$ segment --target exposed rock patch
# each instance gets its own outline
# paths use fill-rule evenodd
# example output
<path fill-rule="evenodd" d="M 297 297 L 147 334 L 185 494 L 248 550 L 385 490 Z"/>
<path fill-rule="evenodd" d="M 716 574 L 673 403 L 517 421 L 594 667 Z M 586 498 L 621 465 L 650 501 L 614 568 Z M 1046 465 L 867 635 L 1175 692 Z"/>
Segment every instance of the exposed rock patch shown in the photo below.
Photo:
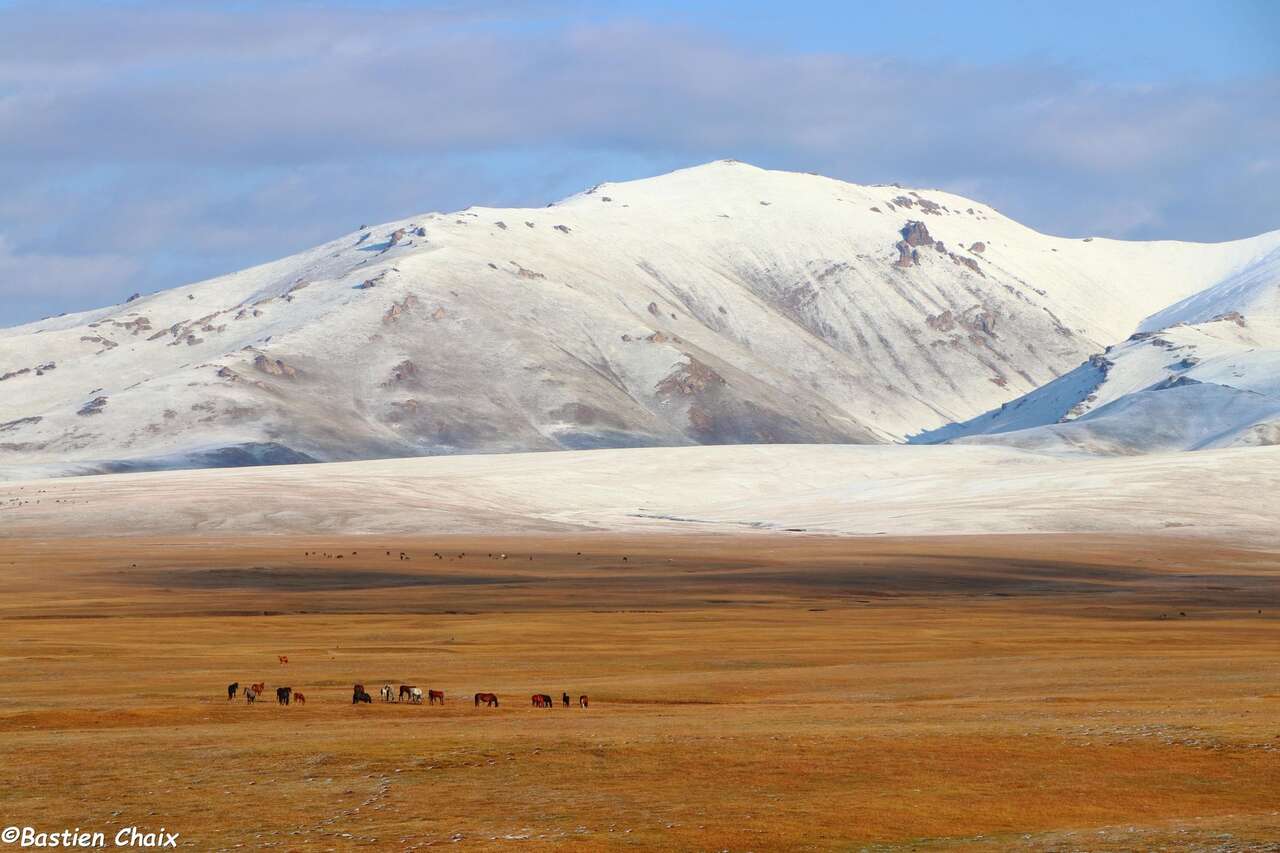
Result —
<path fill-rule="evenodd" d="M 949 256 L 953 262 L 962 265 L 984 278 L 985 276 L 976 260 L 970 257 L 958 255 L 954 253 L 949 253 Z"/>
<path fill-rule="evenodd" d="M 948 309 L 937 315 L 931 315 L 926 318 L 926 324 L 935 331 L 944 332 L 952 331 L 956 326 L 955 318 L 951 310 Z"/>
<path fill-rule="evenodd" d="M 43 420 L 41 416 L 30 416 L 2 423 L 0 423 L 0 432 L 8 432 L 30 425 L 34 425 L 39 423 Z"/>
<path fill-rule="evenodd" d="M 92 336 L 81 336 L 80 340 L 84 342 L 88 342 L 100 344 L 104 347 L 103 351 L 109 350 L 114 348 L 119 345 L 115 342 L 99 335 Z"/>
<path fill-rule="evenodd" d="M 690 396 L 702 393 L 714 386 L 722 386 L 727 383 L 722 376 L 704 363 L 688 355 L 688 361 L 678 367 L 659 382 L 655 389 L 658 394 L 666 396 Z"/>
<path fill-rule="evenodd" d="M 295 368 L 287 364 L 283 360 L 277 359 L 272 359 L 263 354 L 258 354 L 254 361 L 254 367 L 258 370 L 269 375 L 281 377 L 293 378 L 297 376 L 298 372 Z"/>
<path fill-rule="evenodd" d="M 395 384 L 409 382 L 415 380 L 417 376 L 417 368 L 413 361 L 406 359 L 394 366 L 391 371 L 390 378 L 384 383 L 384 387 L 389 387 Z"/>
<path fill-rule="evenodd" d="M 899 258 L 894 262 L 894 266 L 900 268 L 908 268 L 917 264 L 919 259 L 918 251 L 914 249 L 904 240 L 900 240 L 895 244 L 895 248 L 899 251 Z"/>
<path fill-rule="evenodd" d="M 391 324 L 395 322 L 405 313 L 410 310 L 419 306 L 420 302 L 415 295 L 409 294 L 402 301 L 392 304 L 384 314 L 382 320 L 383 324 Z"/>
<path fill-rule="evenodd" d="M 518 277 L 523 279 L 540 280 L 547 278 L 544 274 L 525 268 L 515 261 L 509 262 L 516 268 L 514 274 Z"/>
<path fill-rule="evenodd" d="M 913 220 L 907 222 L 900 232 L 904 241 L 911 247 L 932 246 L 935 242 L 929 233 L 926 225 L 920 221 Z"/>
<path fill-rule="evenodd" d="M 88 402 L 77 411 L 77 415 L 82 416 L 88 416 L 100 413 L 108 403 L 108 398 L 104 396 L 99 396 Z"/>

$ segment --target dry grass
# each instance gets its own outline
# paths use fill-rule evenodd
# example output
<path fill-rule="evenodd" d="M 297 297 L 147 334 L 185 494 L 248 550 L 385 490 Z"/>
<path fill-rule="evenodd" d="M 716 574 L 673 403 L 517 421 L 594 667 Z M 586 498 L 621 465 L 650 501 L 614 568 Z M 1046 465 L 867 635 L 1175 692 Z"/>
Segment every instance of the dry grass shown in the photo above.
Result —
<path fill-rule="evenodd" d="M 7 825 L 170 828 L 195 849 L 272 846 L 287 849 L 404 848 L 452 842 L 481 848 L 604 847 L 753 850 L 912 847 L 1118 849 L 1259 844 L 1280 834 L 1280 677 L 1276 555 L 1189 541 L 1037 536 L 875 541 L 764 538 L 516 540 L 270 539 L 223 541 L 7 540 L 0 555 L 0 802 Z M 348 703 L 355 679 L 370 687 L 403 681 L 447 691 L 446 707 Z M 226 683 L 288 684 L 307 693 L 304 708 L 225 701 Z M 589 693 L 590 710 L 530 708 L 530 693 Z M 477 710 L 465 696 L 495 690 L 503 707 Z"/>

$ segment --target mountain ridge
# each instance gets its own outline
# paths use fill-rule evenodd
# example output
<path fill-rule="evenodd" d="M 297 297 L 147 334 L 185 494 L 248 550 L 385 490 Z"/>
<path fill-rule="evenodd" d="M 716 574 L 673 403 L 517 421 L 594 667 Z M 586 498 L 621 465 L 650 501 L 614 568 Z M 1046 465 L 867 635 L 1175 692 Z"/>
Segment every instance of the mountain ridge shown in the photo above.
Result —
<path fill-rule="evenodd" d="M 1226 244 L 1146 243 L 1042 236 L 983 205 L 943 191 L 861 186 L 812 175 L 772 172 L 728 160 L 648 179 L 598 186 L 541 209 L 477 208 L 416 216 L 357 231 L 288 258 L 93 311 L 0 329 L 0 464 L 103 470 L 183 466 L 195 458 L 332 460 L 448 453 L 713 443 L 888 442 L 980 414 L 1051 382 L 1161 310 L 1233 276 L 1280 246 L 1280 231 Z"/>

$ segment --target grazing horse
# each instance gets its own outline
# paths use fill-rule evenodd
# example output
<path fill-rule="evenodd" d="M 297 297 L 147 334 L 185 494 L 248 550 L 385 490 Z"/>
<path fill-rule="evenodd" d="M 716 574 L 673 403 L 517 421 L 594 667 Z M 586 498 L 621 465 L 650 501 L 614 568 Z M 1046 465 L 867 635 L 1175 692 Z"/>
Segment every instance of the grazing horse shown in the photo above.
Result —
<path fill-rule="evenodd" d="M 251 688 L 245 688 L 244 695 L 247 704 L 253 704 L 257 697 L 258 693 Z"/>
<path fill-rule="evenodd" d="M 580 707 L 584 709 L 588 708 L 588 696 L 584 694 L 579 697 L 579 703 Z"/>
<path fill-rule="evenodd" d="M 356 685 L 356 689 L 353 691 L 352 704 L 364 703 L 368 704 L 372 703 L 372 697 L 364 690 L 362 685 Z"/>
<path fill-rule="evenodd" d="M 293 701 L 298 704 L 305 704 L 306 700 L 304 694 L 301 692 L 295 691 L 292 695 Z"/>
<path fill-rule="evenodd" d="M 356 683 L 353 687 L 353 693 L 360 693 L 365 692 L 365 685 L 361 683 Z"/>
<path fill-rule="evenodd" d="M 227 686 L 227 700 L 230 701 L 235 698 L 239 691 L 239 682 L 233 682 Z"/>
<path fill-rule="evenodd" d="M 276 691 L 278 704 L 288 706 L 291 700 L 292 688 L 288 687 L 279 687 Z"/>
<path fill-rule="evenodd" d="M 284 665 L 288 664 L 288 655 L 278 655 L 279 664 Z"/>
<path fill-rule="evenodd" d="M 444 705 L 444 692 L 440 690 L 428 690 L 428 698 L 429 704 L 434 705 L 438 699 L 440 704 Z"/>
<path fill-rule="evenodd" d="M 409 693 L 410 702 L 414 704 L 421 704 L 423 700 L 423 693 L 420 688 L 414 687 L 410 687 L 410 695 Z"/>
<path fill-rule="evenodd" d="M 498 707 L 498 697 L 494 693 L 476 693 L 474 697 L 474 702 L 477 707 L 483 702 L 488 707 Z"/>
<path fill-rule="evenodd" d="M 418 689 L 412 685 L 400 684 L 397 701 L 403 701 L 406 696 L 411 696 L 413 690 Z"/>
<path fill-rule="evenodd" d="M 380 696 L 384 702 L 392 702 L 396 701 L 394 697 L 394 692 L 391 686 L 387 684 L 380 689 Z"/>
<path fill-rule="evenodd" d="M 570 707 L 570 698 L 568 692 L 562 692 L 562 703 L 563 707 Z"/>
<path fill-rule="evenodd" d="M 544 694 L 534 694 L 532 697 L 532 703 L 534 707 L 544 707 L 548 709 L 553 707 L 554 703 L 550 695 Z"/>

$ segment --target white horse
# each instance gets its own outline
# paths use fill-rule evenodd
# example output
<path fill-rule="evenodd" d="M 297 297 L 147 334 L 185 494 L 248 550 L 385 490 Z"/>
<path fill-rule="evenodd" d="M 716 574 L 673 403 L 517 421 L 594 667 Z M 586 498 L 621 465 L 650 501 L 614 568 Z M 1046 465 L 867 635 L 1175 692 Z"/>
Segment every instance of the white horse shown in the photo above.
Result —
<path fill-rule="evenodd" d="M 413 686 L 410 690 L 410 702 L 416 704 L 421 704 L 423 700 L 423 693 L 421 689 Z"/>
<path fill-rule="evenodd" d="M 380 694 L 384 702 L 392 702 L 396 701 L 394 691 L 391 685 L 388 684 L 381 687 Z"/>

